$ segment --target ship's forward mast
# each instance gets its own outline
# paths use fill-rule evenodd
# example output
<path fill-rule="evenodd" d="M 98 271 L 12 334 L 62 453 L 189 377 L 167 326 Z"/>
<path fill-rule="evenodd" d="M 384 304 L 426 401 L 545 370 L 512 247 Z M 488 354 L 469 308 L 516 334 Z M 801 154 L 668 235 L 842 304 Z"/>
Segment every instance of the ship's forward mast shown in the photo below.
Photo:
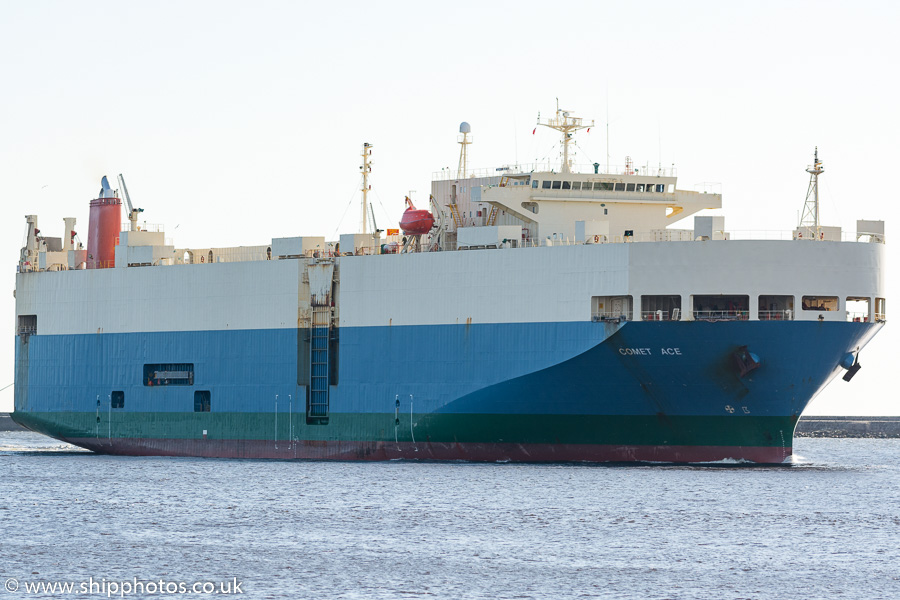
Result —
<path fill-rule="evenodd" d="M 811 176 L 802 216 L 798 230 L 808 239 L 818 240 L 823 238 L 823 232 L 820 223 L 818 182 L 818 178 L 824 171 L 823 164 L 818 158 L 818 150 L 816 146 L 814 153 L 814 163 L 805 169 Z"/>

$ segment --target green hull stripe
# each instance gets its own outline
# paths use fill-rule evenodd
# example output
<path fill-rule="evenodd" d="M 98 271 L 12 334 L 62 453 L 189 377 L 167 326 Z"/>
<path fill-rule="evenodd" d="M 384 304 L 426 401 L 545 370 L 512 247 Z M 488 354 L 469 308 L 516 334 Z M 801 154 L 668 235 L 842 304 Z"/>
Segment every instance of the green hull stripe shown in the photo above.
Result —
<path fill-rule="evenodd" d="M 400 414 L 400 424 L 395 426 L 395 414 L 331 414 L 328 424 L 307 424 L 304 414 L 279 413 L 276 421 L 274 413 L 174 413 L 164 412 L 126 413 L 113 411 L 97 414 L 76 412 L 36 413 L 13 413 L 13 419 L 31 429 L 58 438 L 109 438 L 202 439 L 205 430 L 208 439 L 247 440 L 300 440 L 395 441 L 402 441 L 475 443 L 666 445 L 751 446 L 790 446 L 797 418 L 738 415 L 718 416 L 641 416 L 430 414 L 412 416 Z"/>

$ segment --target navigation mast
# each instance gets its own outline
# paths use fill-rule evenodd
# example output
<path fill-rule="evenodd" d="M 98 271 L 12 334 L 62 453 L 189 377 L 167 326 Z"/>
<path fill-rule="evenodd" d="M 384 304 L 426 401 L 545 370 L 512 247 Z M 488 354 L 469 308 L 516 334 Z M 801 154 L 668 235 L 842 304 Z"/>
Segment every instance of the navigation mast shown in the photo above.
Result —
<path fill-rule="evenodd" d="M 368 176 L 371 172 L 371 162 L 370 158 L 372 145 L 364 142 L 362 150 L 363 163 L 360 167 L 362 174 L 362 189 L 361 187 L 362 197 L 361 211 L 362 217 L 362 228 L 361 233 L 367 233 L 367 215 L 369 208 L 367 197 L 368 191 L 372 188 L 368 183 Z"/>
<path fill-rule="evenodd" d="M 563 161 L 561 167 L 561 173 L 571 173 L 571 162 L 569 158 L 569 144 L 572 142 L 574 133 L 581 129 L 589 128 L 594 126 L 594 120 L 587 124 L 583 123 L 582 118 L 571 116 L 570 111 L 566 111 L 559 108 L 557 103 L 556 117 L 549 119 L 545 122 L 541 122 L 539 114 L 538 117 L 537 125 L 546 127 L 562 132 L 563 156 Z"/>
<path fill-rule="evenodd" d="M 814 164 L 805 170 L 811 174 L 809 186 L 799 227 L 805 230 L 809 239 L 820 239 L 822 235 L 819 218 L 819 207 L 818 176 L 824 172 L 823 164 L 818 158 L 817 146 L 814 153 Z"/>

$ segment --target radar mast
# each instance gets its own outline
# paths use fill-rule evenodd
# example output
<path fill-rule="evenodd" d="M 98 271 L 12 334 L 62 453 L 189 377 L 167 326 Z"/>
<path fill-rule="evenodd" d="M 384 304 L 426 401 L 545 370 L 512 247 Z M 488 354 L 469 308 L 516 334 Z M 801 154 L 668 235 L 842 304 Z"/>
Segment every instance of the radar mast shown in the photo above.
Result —
<path fill-rule="evenodd" d="M 571 173 L 571 162 L 569 158 L 569 145 L 573 140 L 573 136 L 575 132 L 581 129 L 588 129 L 595 125 L 593 120 L 587 124 L 583 123 L 582 118 L 572 116 L 570 111 L 560 109 L 557 103 L 556 117 L 549 119 L 545 122 L 541 122 L 539 113 L 537 124 L 539 126 L 543 126 L 562 132 L 563 160 L 561 167 L 561 173 Z"/>

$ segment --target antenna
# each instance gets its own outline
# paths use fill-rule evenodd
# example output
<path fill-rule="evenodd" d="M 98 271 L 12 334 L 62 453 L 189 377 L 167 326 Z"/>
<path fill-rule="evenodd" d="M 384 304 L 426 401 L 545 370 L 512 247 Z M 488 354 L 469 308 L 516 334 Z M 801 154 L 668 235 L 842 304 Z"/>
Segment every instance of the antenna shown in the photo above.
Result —
<path fill-rule="evenodd" d="M 658 175 L 662 175 L 661 150 L 661 122 L 658 116 Z M 648 173 L 649 175 L 649 170 Z"/>
<path fill-rule="evenodd" d="M 818 176 L 824 172 L 823 164 L 818 158 L 817 146 L 814 153 L 814 165 L 807 167 L 806 172 L 811 174 L 809 186 L 799 227 L 805 230 L 808 239 L 821 239 L 821 232 L 819 213 Z"/>
<path fill-rule="evenodd" d="M 362 195 L 361 211 L 362 215 L 362 229 L 361 233 L 367 233 L 367 220 L 368 206 L 367 195 L 370 187 L 368 183 L 368 176 L 371 172 L 371 162 L 370 158 L 372 145 L 364 142 L 362 150 L 363 163 L 360 167 L 363 176 L 361 189 Z M 373 223 L 374 226 L 374 218 Z"/>
<path fill-rule="evenodd" d="M 473 142 L 468 137 L 471 132 L 471 126 L 466 122 L 461 122 L 459 129 L 461 136 L 458 137 L 458 142 L 461 146 L 460 155 L 457 178 L 465 178 L 467 173 L 467 146 Z"/>
<path fill-rule="evenodd" d="M 610 155 L 609 148 L 609 101 L 608 84 L 607 86 L 607 91 L 606 114 L 606 173 L 610 173 L 609 164 Z"/>
<path fill-rule="evenodd" d="M 582 119 L 577 117 L 571 116 L 569 111 L 559 109 L 557 100 L 557 106 L 556 117 L 550 119 L 542 123 L 539 116 L 537 125 L 547 127 L 558 131 L 562 133 L 563 154 L 563 161 L 561 167 L 561 173 L 571 173 L 571 162 L 569 158 L 569 145 L 573 138 L 574 133 L 579 130 L 592 127 L 594 124 L 593 120 L 588 124 L 584 124 Z"/>

